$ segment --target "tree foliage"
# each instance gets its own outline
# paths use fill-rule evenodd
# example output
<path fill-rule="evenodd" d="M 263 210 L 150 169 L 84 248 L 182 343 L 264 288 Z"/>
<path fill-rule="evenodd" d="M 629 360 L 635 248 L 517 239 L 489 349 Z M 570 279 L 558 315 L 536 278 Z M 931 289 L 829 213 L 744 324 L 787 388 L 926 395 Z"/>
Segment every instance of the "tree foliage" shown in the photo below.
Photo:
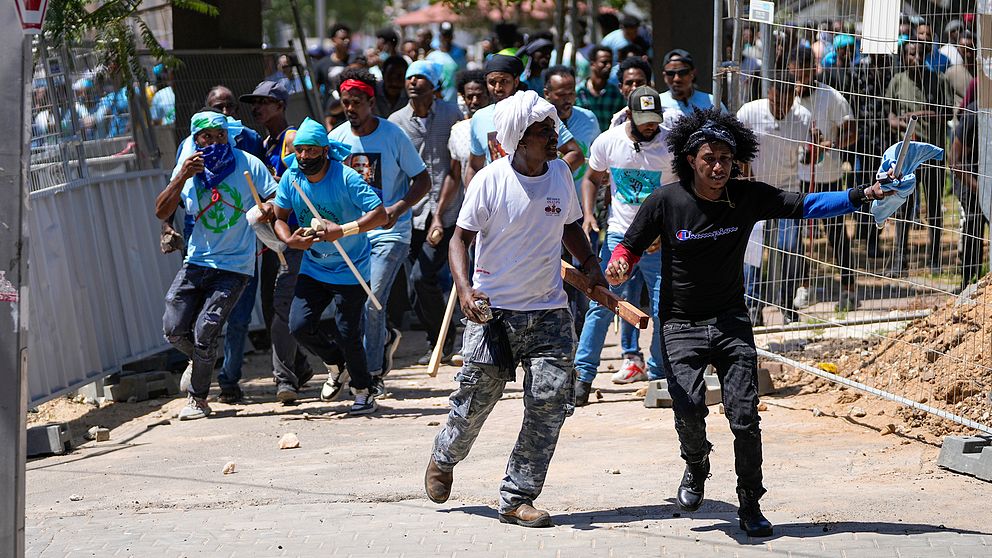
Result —
<path fill-rule="evenodd" d="M 147 24 L 140 16 L 139 11 L 144 0 L 58 0 L 50 3 L 43 30 L 46 41 L 55 48 L 65 44 L 78 44 L 88 40 L 93 42 L 97 56 L 110 72 L 118 76 L 126 83 L 144 79 L 144 71 L 140 64 L 137 52 L 139 43 L 158 61 L 169 67 L 178 66 L 178 60 L 166 51 Z M 218 16 L 218 9 L 204 0 L 170 0 L 169 4 L 175 9 L 184 9 L 214 17 Z"/>

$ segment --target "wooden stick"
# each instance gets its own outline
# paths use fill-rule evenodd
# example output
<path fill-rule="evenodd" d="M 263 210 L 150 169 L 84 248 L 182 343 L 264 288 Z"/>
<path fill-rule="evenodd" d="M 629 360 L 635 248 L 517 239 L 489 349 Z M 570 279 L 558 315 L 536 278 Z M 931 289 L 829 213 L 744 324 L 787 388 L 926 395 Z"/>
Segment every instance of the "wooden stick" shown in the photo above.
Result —
<path fill-rule="evenodd" d="M 436 377 L 442 356 L 444 344 L 446 340 L 446 336 L 451 322 L 456 304 L 458 300 L 457 293 L 453 284 L 451 290 L 440 329 L 437 336 L 437 340 L 429 363 L 427 369 L 429 377 Z"/>
<path fill-rule="evenodd" d="M 372 292 L 369 286 L 359 272 L 349 256 L 336 239 L 333 244 L 345 262 L 367 294 L 376 310 L 381 311 L 383 307 Z M 318 211 L 303 190 L 295 180 L 291 180 L 293 185 L 313 215 L 319 219 L 322 219 Z"/>
<path fill-rule="evenodd" d="M 259 206 L 263 203 L 250 175 L 249 171 L 244 171 L 244 175 L 247 181 L 257 206 Z M 283 253 L 276 251 L 276 253 L 283 268 L 288 268 L 288 263 Z M 274 228 L 270 222 L 268 227 L 273 228 L 273 235 L 274 233 Z"/>
<path fill-rule="evenodd" d="M 606 288 L 596 285 L 590 294 L 591 283 L 587 277 L 563 259 L 561 265 L 561 272 L 563 280 L 578 289 L 591 299 L 612 311 L 625 321 L 640 329 L 646 329 L 649 321 L 649 316 L 643 312 L 636 306 L 618 296 Z"/>

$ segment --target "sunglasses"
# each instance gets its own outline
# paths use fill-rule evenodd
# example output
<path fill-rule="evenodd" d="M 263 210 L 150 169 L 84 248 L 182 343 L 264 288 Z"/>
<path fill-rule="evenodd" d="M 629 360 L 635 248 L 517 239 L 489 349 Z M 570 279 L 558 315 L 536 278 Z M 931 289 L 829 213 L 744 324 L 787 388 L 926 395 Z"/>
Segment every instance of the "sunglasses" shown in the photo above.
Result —
<path fill-rule="evenodd" d="M 674 70 L 665 70 L 664 73 L 667 77 L 673 77 L 678 76 L 683 77 L 689 75 L 692 71 L 692 69 L 686 69 L 682 69 Z"/>

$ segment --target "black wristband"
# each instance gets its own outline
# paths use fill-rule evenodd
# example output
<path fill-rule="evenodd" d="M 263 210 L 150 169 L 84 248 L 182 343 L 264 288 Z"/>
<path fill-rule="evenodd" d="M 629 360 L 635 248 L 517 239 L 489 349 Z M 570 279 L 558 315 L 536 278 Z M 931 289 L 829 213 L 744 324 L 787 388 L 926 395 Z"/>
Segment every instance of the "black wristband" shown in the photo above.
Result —
<path fill-rule="evenodd" d="M 857 186 L 849 190 L 849 199 L 852 205 L 856 207 L 860 207 L 870 202 L 865 191 L 870 186 Z"/>

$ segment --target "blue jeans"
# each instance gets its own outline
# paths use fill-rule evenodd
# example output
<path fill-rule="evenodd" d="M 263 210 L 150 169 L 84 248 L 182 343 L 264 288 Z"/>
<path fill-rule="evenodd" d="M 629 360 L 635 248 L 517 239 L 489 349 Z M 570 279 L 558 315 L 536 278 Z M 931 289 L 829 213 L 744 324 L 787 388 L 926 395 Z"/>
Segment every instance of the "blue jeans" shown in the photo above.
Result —
<path fill-rule="evenodd" d="M 223 270 L 204 267 L 193 264 L 184 264 L 177 274 L 166 296 L 163 320 L 163 332 L 168 342 L 193 361 L 189 393 L 195 397 L 206 398 L 208 394 L 215 360 L 217 340 L 227 319 L 245 288 L 251 276 Z"/>
<path fill-rule="evenodd" d="M 371 275 L 370 288 L 383 307 L 382 311 L 376 310 L 371 301 L 366 302 L 365 313 L 364 344 L 370 375 L 377 376 L 382 374 L 384 361 L 384 346 L 386 338 L 386 324 L 388 297 L 395 279 L 409 253 L 410 245 L 406 242 L 391 240 L 378 240 L 371 237 Z"/>
<path fill-rule="evenodd" d="M 637 277 L 648 283 L 651 296 L 651 312 L 654 328 L 650 348 L 650 356 L 647 361 L 649 378 L 653 380 L 665 377 L 659 333 L 661 329 L 661 323 L 659 319 L 659 301 L 661 282 L 661 250 L 653 254 L 646 254 L 631 271 L 631 280 L 618 287 L 611 287 L 611 291 L 621 296 L 625 295 L 625 287 Z M 613 319 L 613 312 L 591 300 L 575 357 L 575 366 L 580 381 L 591 383 L 597 373 L 602 349 L 609 326 Z M 608 233 L 600 252 L 601 266 L 604 272 L 614 248 L 623 239 L 622 235 L 615 233 Z M 632 336 L 622 340 L 624 354 L 637 353 L 636 337 L 633 341 L 634 345 L 630 346 Z M 638 283 L 633 300 L 638 300 L 640 295 L 640 287 Z"/>
<path fill-rule="evenodd" d="M 258 268 L 249 281 L 244 291 L 228 317 L 224 348 L 224 362 L 218 374 L 218 383 L 223 391 L 236 389 L 242 377 L 242 369 L 246 337 L 252 317 L 258 286 Z"/>

